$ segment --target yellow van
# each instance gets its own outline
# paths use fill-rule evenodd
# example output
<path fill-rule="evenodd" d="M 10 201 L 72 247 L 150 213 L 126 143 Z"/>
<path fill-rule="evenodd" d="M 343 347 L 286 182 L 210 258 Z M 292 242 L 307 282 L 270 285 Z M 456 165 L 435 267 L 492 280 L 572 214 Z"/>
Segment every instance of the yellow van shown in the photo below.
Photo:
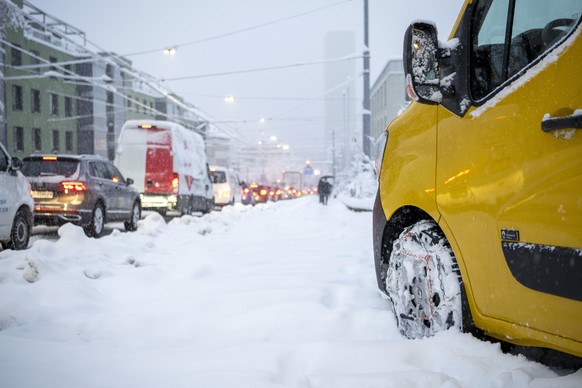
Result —
<path fill-rule="evenodd" d="M 582 132 L 577 131 L 582 125 L 582 0 L 466 0 L 447 43 L 438 42 L 436 25 L 421 21 L 411 24 L 404 37 L 404 62 L 407 91 L 413 101 L 406 111 L 392 122 L 377 143 L 379 189 L 374 208 L 374 253 L 378 285 L 391 299 L 400 331 L 409 338 L 422 338 L 450 328 L 485 334 L 514 345 L 551 349 L 582 358 Z"/>

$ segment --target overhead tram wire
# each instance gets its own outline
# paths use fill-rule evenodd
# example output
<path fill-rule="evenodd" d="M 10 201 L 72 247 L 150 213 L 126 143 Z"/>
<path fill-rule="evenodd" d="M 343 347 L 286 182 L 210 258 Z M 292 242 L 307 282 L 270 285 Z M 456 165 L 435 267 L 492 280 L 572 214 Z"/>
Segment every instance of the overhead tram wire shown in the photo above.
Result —
<path fill-rule="evenodd" d="M 85 45 L 89 44 L 100 52 L 107 52 L 105 50 L 86 38 L 83 45 L 71 39 L 60 31 L 54 28 L 49 24 L 34 18 L 23 9 L 16 7 L 15 10 L 21 13 L 24 18 L 39 24 L 59 38 L 82 50 L 82 55 L 86 55 L 90 57 L 82 59 L 85 60 L 104 61 L 119 67 L 120 71 L 147 85 L 161 95 L 171 100 L 185 110 L 209 122 L 206 118 L 208 114 L 198 107 L 186 104 L 172 96 L 173 91 L 162 88 L 156 81 L 161 81 L 154 77 L 130 66 L 122 62 L 122 58 L 117 55 L 101 55 L 90 49 Z M 51 62 L 28 51 L 18 46 L 14 46 L 2 38 L 3 43 L 37 59 L 45 65 L 48 64 L 63 72 L 65 74 L 87 82 L 97 87 L 107 88 L 102 83 L 90 77 L 81 76 L 68 69 L 63 67 L 68 61 L 59 63 Z M 154 113 L 165 114 L 140 103 L 138 100 L 134 100 L 114 88 L 113 93 L 125 100 L 131 101 L 135 104 Z M 242 143 L 250 144 L 249 140 L 239 133 L 240 137 L 230 134 L 222 128 L 216 127 L 219 131 L 224 133 L 229 137 Z M 55 17 L 47 14 L 51 18 Z M 0 0 L 5 2 L 8 0 Z M 81 51 L 77 54 L 81 55 Z"/>
<path fill-rule="evenodd" d="M 287 68 L 300 67 L 328 63 L 352 60 L 359 59 L 363 57 L 359 55 L 352 54 L 344 57 L 318 61 L 308 62 L 303 62 L 286 65 L 282 65 L 258 68 L 214 73 L 186 76 L 168 78 L 164 78 L 161 80 L 165 82 L 172 81 L 181 81 L 191 79 L 205 78 L 221 76 L 228 75 L 249 73 L 254 72 L 258 72 L 282 69 Z"/>
<path fill-rule="evenodd" d="M 179 44 L 166 46 L 166 47 L 147 50 L 121 55 L 123 57 L 135 56 L 152 53 L 160 52 L 168 47 L 176 48 L 188 46 L 215 40 L 234 35 L 262 28 L 271 25 L 301 17 L 329 8 L 352 1 L 350 0 L 343 0 L 323 6 L 318 8 L 275 20 L 257 25 L 213 36 Z"/>
<path fill-rule="evenodd" d="M 298 105 L 288 110 L 275 115 L 271 117 L 267 118 L 268 121 L 273 120 L 292 112 L 321 99 L 322 97 L 339 89 L 349 84 L 353 80 L 346 80 L 327 90 L 323 93 L 318 96 L 313 98 L 308 101 Z"/>

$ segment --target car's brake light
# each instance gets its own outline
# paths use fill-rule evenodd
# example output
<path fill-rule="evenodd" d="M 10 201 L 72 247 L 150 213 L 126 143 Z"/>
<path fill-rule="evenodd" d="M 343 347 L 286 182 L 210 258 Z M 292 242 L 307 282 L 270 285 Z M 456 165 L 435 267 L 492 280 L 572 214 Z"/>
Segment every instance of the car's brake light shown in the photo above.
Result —
<path fill-rule="evenodd" d="M 87 190 L 86 186 L 83 182 L 75 181 L 67 181 L 65 182 L 61 182 L 61 185 L 65 191 L 65 193 L 74 192 L 83 192 Z"/>
<path fill-rule="evenodd" d="M 178 174 L 174 173 L 173 176 L 172 182 L 171 182 L 173 190 L 175 193 L 178 192 L 179 180 Z"/>
<path fill-rule="evenodd" d="M 246 195 L 249 191 L 249 189 L 248 188 L 244 188 L 243 191 Z"/>
<path fill-rule="evenodd" d="M 43 155 L 42 160 L 47 161 L 56 161 L 57 159 L 57 157 L 55 156 L 44 156 Z"/>
<path fill-rule="evenodd" d="M 267 195 L 267 190 L 265 189 L 261 189 L 260 191 L 260 195 L 264 196 Z"/>

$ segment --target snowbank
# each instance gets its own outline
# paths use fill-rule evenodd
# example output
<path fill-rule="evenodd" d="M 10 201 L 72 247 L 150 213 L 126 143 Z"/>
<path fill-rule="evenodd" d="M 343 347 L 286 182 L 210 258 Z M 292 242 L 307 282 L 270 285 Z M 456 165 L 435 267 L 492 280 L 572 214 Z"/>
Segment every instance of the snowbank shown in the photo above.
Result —
<path fill-rule="evenodd" d="M 582 387 L 582 371 L 561 376 L 543 365 L 502 353 L 500 347 L 451 330 L 428 339 L 409 341 L 399 335 L 389 302 L 377 291 L 372 253 L 370 213 L 350 212 L 340 201 L 331 199 L 328 206 L 320 206 L 316 195 L 295 200 L 247 207 L 237 205 L 200 217 L 184 216 L 167 223 L 155 213 L 140 221 L 137 233 L 124 233 L 117 230 L 98 240 L 87 238 L 80 228 L 68 224 L 60 228 L 58 242 L 37 235 L 28 251 L 0 251 L 0 386 L 9 388 L 94 387 L 334 387 Z"/>

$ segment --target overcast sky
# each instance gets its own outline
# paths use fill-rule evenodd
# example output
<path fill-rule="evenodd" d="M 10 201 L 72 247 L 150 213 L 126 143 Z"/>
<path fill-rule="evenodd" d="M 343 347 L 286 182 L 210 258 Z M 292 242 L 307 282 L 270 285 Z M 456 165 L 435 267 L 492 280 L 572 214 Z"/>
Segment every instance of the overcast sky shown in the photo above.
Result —
<path fill-rule="evenodd" d="M 105 50 L 128 56 L 135 68 L 165 80 L 168 87 L 205 112 L 220 125 L 240 131 L 249 142 L 256 142 L 262 129 L 266 136 L 275 135 L 303 158 L 322 149 L 323 129 L 323 64 L 172 81 L 171 78 L 196 76 L 322 61 L 325 32 L 339 30 L 352 30 L 356 37 L 356 54 L 363 53 L 363 0 L 98 0 L 29 0 L 38 8 L 85 32 L 88 40 Z M 436 22 L 441 40 L 446 40 L 463 0 L 369 0 L 369 23 L 372 85 L 388 60 L 401 57 L 403 34 L 410 22 L 418 18 Z M 359 76 L 356 83 L 358 89 L 354 96 L 354 111 L 358 118 L 355 123 L 361 129 L 361 94 L 363 79 Z M 178 45 L 174 56 L 163 55 L 162 48 Z M 235 102 L 229 105 L 223 100 L 226 95 L 234 96 Z M 362 73 L 362 59 L 356 61 L 357 74 Z M 259 118 L 276 118 L 260 124 Z M 224 34 L 228 36 L 206 40 Z M 248 31 L 229 34 L 244 29 Z M 153 52 L 135 55 L 145 51 Z"/>

